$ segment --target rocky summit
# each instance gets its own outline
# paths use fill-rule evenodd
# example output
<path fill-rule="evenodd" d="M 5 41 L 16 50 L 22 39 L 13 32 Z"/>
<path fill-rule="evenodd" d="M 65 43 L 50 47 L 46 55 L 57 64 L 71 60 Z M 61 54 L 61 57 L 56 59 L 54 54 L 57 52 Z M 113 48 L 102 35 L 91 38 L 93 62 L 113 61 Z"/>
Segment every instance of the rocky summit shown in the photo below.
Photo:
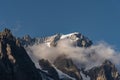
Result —
<path fill-rule="evenodd" d="M 75 61 L 70 57 L 69 57 L 66 55 L 70 53 L 64 54 L 60 54 L 59 56 L 55 57 L 53 61 L 50 61 L 50 60 L 46 58 L 42 58 L 34 57 L 34 60 L 32 56 L 27 52 L 28 48 L 26 47 L 31 46 L 45 44 L 47 47 L 46 52 L 47 50 L 48 49 L 52 49 L 51 50 L 59 48 L 58 46 L 60 41 L 63 40 L 71 40 L 69 41 L 73 44 L 71 48 L 70 46 L 70 49 L 74 48 L 76 50 L 76 49 L 79 51 L 78 49 L 85 49 L 87 52 L 89 56 L 86 57 L 89 58 L 92 56 L 96 55 L 94 50 L 92 53 L 87 51 L 88 48 L 92 46 L 92 41 L 87 38 L 80 33 L 76 32 L 64 35 L 65 34 L 57 34 L 52 36 L 41 38 L 32 38 L 28 35 L 27 35 L 22 38 L 18 38 L 14 37 L 9 29 L 5 29 L 1 32 L 0 33 L 0 80 L 120 80 L 120 74 L 114 63 L 110 60 L 104 60 L 103 63 L 99 64 L 98 66 L 94 66 L 88 69 L 85 69 L 87 68 L 82 65 L 85 64 L 80 61 L 79 62 L 81 66 L 78 66 Z M 56 51 L 56 52 L 53 56 L 56 54 L 60 53 Z M 44 48 L 40 46 L 40 47 L 36 49 Z M 35 61 L 34 61 L 35 58 L 39 58 Z M 63 42 L 64 45 L 67 42 Z M 30 49 L 31 53 L 33 53 L 32 49 L 31 51 Z M 44 55 L 46 54 L 43 51 Z M 74 53 L 75 51 L 73 51 L 73 55 Z M 35 65 L 37 62 L 37 66 Z M 61 48 L 61 49 L 65 49 L 63 48 Z M 38 53 L 41 54 L 41 52 Z M 94 59 L 93 62 L 95 61 Z M 94 51 L 94 55 L 93 53 Z"/>

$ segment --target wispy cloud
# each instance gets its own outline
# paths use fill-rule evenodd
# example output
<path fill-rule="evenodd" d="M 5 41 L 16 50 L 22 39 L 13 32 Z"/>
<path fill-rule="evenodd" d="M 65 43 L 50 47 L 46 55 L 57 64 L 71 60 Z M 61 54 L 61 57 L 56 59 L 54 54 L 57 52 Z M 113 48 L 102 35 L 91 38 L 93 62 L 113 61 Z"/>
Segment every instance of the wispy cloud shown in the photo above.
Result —
<path fill-rule="evenodd" d="M 21 23 L 20 22 L 16 22 L 11 28 L 11 29 L 13 33 L 17 33 L 22 27 Z"/>
<path fill-rule="evenodd" d="M 37 62 L 38 60 L 43 58 L 46 59 L 47 59 L 52 62 L 59 56 L 61 55 L 65 55 L 68 57 L 66 58 L 71 58 L 74 62 L 79 68 L 83 67 L 83 66 L 87 68 L 85 69 L 89 69 L 95 66 L 101 65 L 104 61 L 105 60 L 107 59 L 112 61 L 114 64 L 119 65 L 120 65 L 120 54 L 114 50 L 111 46 L 104 42 L 99 43 L 88 48 L 85 48 L 75 47 L 71 44 L 73 44 L 71 41 L 67 40 L 60 40 L 58 43 L 57 47 L 49 47 L 44 44 L 41 44 L 30 46 L 27 48 L 26 47 L 27 51 L 33 60 L 34 62 L 38 64 Z M 82 67 L 81 65 L 82 63 Z"/>
<path fill-rule="evenodd" d="M 21 21 L 17 21 L 13 23 L 8 24 L 10 23 L 7 23 L 7 21 L 0 21 L 0 29 L 3 30 L 5 28 L 12 29 L 10 30 L 14 33 L 12 34 L 16 34 L 22 27 L 21 23 L 19 22 Z"/>
<path fill-rule="evenodd" d="M 7 26 L 6 22 L 4 21 L 0 21 L 0 28 L 1 30 Z"/>

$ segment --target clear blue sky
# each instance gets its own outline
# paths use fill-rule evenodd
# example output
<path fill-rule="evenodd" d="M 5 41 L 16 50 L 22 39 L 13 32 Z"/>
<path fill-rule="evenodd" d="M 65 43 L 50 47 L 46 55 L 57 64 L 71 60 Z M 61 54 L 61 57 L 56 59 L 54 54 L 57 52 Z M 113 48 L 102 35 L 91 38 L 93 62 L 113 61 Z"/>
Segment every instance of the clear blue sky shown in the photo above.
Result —
<path fill-rule="evenodd" d="M 88 37 L 94 41 L 103 40 L 107 42 L 112 45 L 114 45 L 118 48 L 120 49 L 120 0 L 1 0 L 0 3 L 0 30 L 1 30 L 6 27 L 11 29 L 14 33 L 14 35 L 18 36 L 22 36 L 26 34 L 30 34 L 32 37 L 41 36 L 51 35 L 57 33 L 65 33 L 76 32 L 80 32 Z"/>

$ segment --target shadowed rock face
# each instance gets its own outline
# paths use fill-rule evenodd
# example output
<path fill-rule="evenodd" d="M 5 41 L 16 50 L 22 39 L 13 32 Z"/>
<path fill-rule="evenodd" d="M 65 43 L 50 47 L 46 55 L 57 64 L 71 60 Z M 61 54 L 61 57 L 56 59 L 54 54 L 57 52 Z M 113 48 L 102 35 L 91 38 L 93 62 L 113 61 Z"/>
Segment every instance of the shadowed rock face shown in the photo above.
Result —
<path fill-rule="evenodd" d="M 48 75 L 53 79 L 56 80 L 60 80 L 58 74 L 56 70 L 48 60 L 41 59 L 40 61 L 39 59 L 39 63 L 42 69 L 42 70 L 47 71 Z"/>
<path fill-rule="evenodd" d="M 35 67 L 33 62 L 31 60 L 27 54 L 24 48 L 20 45 L 19 41 L 15 39 L 15 38 L 12 34 L 9 29 L 6 29 L 2 32 L 0 32 L 0 80 L 42 80 L 40 75 Z"/>
<path fill-rule="evenodd" d="M 91 69 L 86 72 L 82 72 L 85 74 L 89 76 L 90 76 L 91 80 L 120 80 L 120 76 L 116 68 L 114 67 L 116 66 L 109 61 L 110 60 L 106 60 L 101 66 L 97 67 L 95 67 Z"/>
<path fill-rule="evenodd" d="M 71 59 L 67 59 L 65 55 L 63 55 L 58 57 L 57 57 L 55 61 L 54 60 L 54 65 L 60 70 L 65 73 L 74 78 L 77 80 L 82 80 L 82 77 L 81 77 L 79 69 L 78 69 Z"/>

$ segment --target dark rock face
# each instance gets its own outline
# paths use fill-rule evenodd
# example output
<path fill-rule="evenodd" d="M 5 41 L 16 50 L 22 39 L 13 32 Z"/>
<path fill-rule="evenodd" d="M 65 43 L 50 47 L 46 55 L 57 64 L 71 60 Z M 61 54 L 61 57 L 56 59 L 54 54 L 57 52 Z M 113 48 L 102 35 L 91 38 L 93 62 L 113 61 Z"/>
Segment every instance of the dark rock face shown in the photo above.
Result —
<path fill-rule="evenodd" d="M 86 72 L 82 72 L 84 73 L 85 73 L 85 74 L 90 76 L 91 80 L 120 80 L 120 75 L 115 67 L 114 63 L 113 65 L 109 60 L 106 60 L 101 66 L 97 67 L 95 67 L 91 69 Z"/>
<path fill-rule="evenodd" d="M 88 47 L 92 45 L 93 44 L 91 40 L 90 40 L 86 37 L 79 33 L 74 35 L 74 36 L 80 39 L 77 40 L 77 46 L 80 47 Z"/>
<path fill-rule="evenodd" d="M 42 80 L 40 75 L 36 68 L 35 68 L 34 64 L 29 57 L 26 52 L 24 48 L 20 45 L 19 41 L 15 39 L 9 29 L 6 29 L 2 32 L 0 32 L 0 80 Z"/>
<path fill-rule="evenodd" d="M 32 38 L 28 35 L 23 36 L 25 37 L 19 38 L 17 39 L 20 41 L 21 45 L 26 46 L 33 45 L 35 43 L 36 39 L 34 38 Z"/>
<path fill-rule="evenodd" d="M 81 77 L 79 69 L 78 69 L 71 59 L 67 59 L 64 54 L 63 56 L 62 54 L 62 56 L 57 57 L 55 61 L 54 60 L 54 65 L 60 70 L 66 74 L 67 74 L 72 77 L 76 79 L 77 80 L 82 80 L 82 77 Z"/>
<path fill-rule="evenodd" d="M 40 61 L 39 59 L 39 63 L 42 69 L 42 70 L 47 71 L 48 75 L 53 79 L 56 80 L 60 80 L 57 72 L 55 69 L 48 60 L 41 59 Z"/>
<path fill-rule="evenodd" d="M 92 41 L 88 41 L 88 40 L 84 38 L 82 39 L 77 40 L 77 46 L 82 47 L 88 47 L 92 45 L 93 44 Z"/>

